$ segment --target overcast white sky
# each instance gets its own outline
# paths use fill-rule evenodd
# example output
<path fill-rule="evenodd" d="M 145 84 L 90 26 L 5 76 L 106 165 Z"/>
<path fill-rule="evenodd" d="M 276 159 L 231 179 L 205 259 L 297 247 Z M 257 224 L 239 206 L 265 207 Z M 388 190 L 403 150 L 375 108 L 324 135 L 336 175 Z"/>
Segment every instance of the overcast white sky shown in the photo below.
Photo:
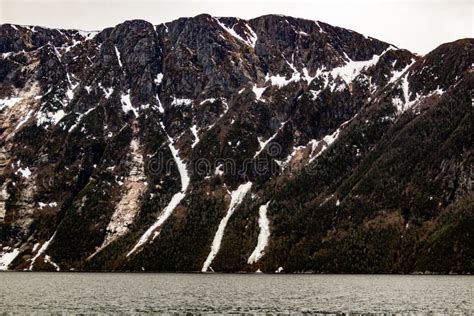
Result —
<path fill-rule="evenodd" d="M 250 0 L 231 1 L 227 0 L 209 0 L 205 1 L 191 0 L 171 1 L 167 0 L 0 0 L 0 23 L 32 24 L 52 27 L 73 28 L 93 30 L 115 25 L 129 19 L 144 19 L 155 24 L 166 22 L 185 16 L 193 16 L 203 13 L 219 16 L 235 16 L 243 18 L 251 18 L 266 14 L 281 14 L 322 21 L 366 34 L 420 54 L 424 54 L 445 42 L 467 37 L 474 37 L 474 0 L 343 0 L 270 0 L 266 1 Z"/>

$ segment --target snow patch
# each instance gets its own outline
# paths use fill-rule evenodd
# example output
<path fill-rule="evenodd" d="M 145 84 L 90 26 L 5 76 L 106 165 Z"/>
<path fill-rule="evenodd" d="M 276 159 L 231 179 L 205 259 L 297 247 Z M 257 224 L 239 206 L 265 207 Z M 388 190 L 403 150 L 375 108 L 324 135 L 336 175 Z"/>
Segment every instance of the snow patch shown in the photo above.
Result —
<path fill-rule="evenodd" d="M 376 64 L 379 60 L 382 55 L 392 48 L 390 47 L 379 55 L 373 55 L 372 59 L 364 61 L 354 61 L 347 56 L 347 53 L 345 56 L 348 61 L 344 66 L 334 68 L 330 72 L 333 78 L 339 77 L 344 80 L 347 84 L 351 83 L 361 72 L 361 71 L 370 67 Z"/>
<path fill-rule="evenodd" d="M 55 112 L 41 112 L 41 111 L 36 114 L 36 122 L 37 126 L 40 126 L 50 124 L 56 125 L 66 114 L 61 108 L 60 110 L 59 110 Z"/>
<path fill-rule="evenodd" d="M 399 113 L 403 112 L 404 106 L 405 103 L 397 96 L 392 99 L 392 104 L 396 107 L 397 111 L 397 113 Z"/>
<path fill-rule="evenodd" d="M 256 97 L 256 100 L 265 101 L 262 98 L 262 96 L 264 92 L 267 88 L 268 87 L 259 88 L 255 83 L 252 88 L 252 90 Z"/>
<path fill-rule="evenodd" d="M 208 98 L 200 102 L 200 105 L 202 105 L 208 102 L 210 103 L 214 103 L 216 100 L 216 98 Z"/>
<path fill-rule="evenodd" d="M 271 85 L 281 88 L 293 82 L 298 82 L 304 79 L 308 84 L 317 77 L 323 74 L 323 69 L 317 69 L 316 74 L 313 76 L 310 75 L 308 70 L 306 67 L 302 69 L 302 73 L 299 71 L 297 69 L 293 63 L 288 62 L 284 56 L 282 56 L 286 63 L 291 68 L 293 72 L 290 78 L 288 78 L 279 74 L 270 76 L 268 73 L 265 78 L 266 82 L 270 82 Z"/>
<path fill-rule="evenodd" d="M 45 255 L 44 262 L 53 265 L 53 267 L 57 270 L 55 271 L 60 271 L 60 267 L 55 263 L 52 261 L 50 256 L 49 255 Z"/>
<path fill-rule="evenodd" d="M 253 264 L 260 260 L 264 254 L 264 249 L 267 247 L 270 234 L 269 220 L 267 216 L 267 212 L 270 201 L 265 204 L 260 206 L 259 211 L 259 218 L 258 222 L 260 230 L 258 237 L 257 244 L 254 250 L 248 259 L 248 264 Z"/>
<path fill-rule="evenodd" d="M 11 98 L 1 99 L 0 100 L 0 111 L 4 109 L 5 108 L 10 108 L 14 106 L 15 106 L 15 104 L 21 100 L 23 99 L 20 97 L 9 97 Z"/>
<path fill-rule="evenodd" d="M 106 88 L 103 87 L 101 83 L 98 84 L 98 85 L 102 90 L 106 99 L 109 99 L 112 94 L 114 90 L 112 87 Z"/>
<path fill-rule="evenodd" d="M 316 100 L 319 95 L 321 92 L 321 90 L 316 91 L 314 90 L 309 90 L 309 91 L 311 94 L 311 98 L 312 100 Z"/>
<path fill-rule="evenodd" d="M 222 176 L 224 174 L 223 165 L 224 164 L 220 164 L 218 165 L 217 165 L 215 170 L 214 173 L 216 175 Z"/>
<path fill-rule="evenodd" d="M 30 177 L 32 173 L 28 167 L 24 168 L 21 168 L 17 170 L 16 174 L 21 174 L 21 176 L 25 178 L 29 178 Z"/>
<path fill-rule="evenodd" d="M 184 106 L 182 105 L 188 106 L 192 104 L 192 100 L 190 99 L 183 98 L 179 98 L 173 97 L 173 100 L 171 104 L 173 106 Z"/>
<path fill-rule="evenodd" d="M 69 100 L 72 100 L 74 96 L 74 93 L 72 89 L 70 88 L 68 88 L 67 92 L 66 90 L 66 95 Z"/>
<path fill-rule="evenodd" d="M 86 40 L 90 40 L 94 38 L 99 32 L 100 31 L 88 31 L 78 30 L 78 33 Z"/>
<path fill-rule="evenodd" d="M 138 117 L 138 111 L 133 107 L 131 103 L 130 96 L 129 92 L 125 94 L 121 94 L 121 99 L 122 109 L 125 114 L 131 111 L 134 113 L 135 117 Z"/>
<path fill-rule="evenodd" d="M 68 88 L 66 92 L 66 96 L 69 101 L 73 99 L 74 95 L 74 91 L 77 87 L 80 84 L 77 82 L 74 84 L 72 83 L 71 76 L 69 73 L 66 73 L 66 75 L 69 85 L 68 83 Z"/>
<path fill-rule="evenodd" d="M 441 95 L 445 93 L 445 91 L 438 86 L 437 89 L 432 92 L 432 94 L 434 94 Z"/>
<path fill-rule="evenodd" d="M 162 73 L 158 73 L 156 79 L 154 80 L 155 84 L 160 85 L 163 79 L 163 75 Z"/>
<path fill-rule="evenodd" d="M 11 263 L 18 255 L 20 253 L 18 249 L 14 249 L 9 251 L 1 253 L 0 256 L 0 271 L 3 271 L 8 270 L 8 267 Z"/>
<path fill-rule="evenodd" d="M 300 80 L 302 75 L 298 74 L 300 73 L 294 72 L 290 78 L 286 80 L 286 76 L 276 75 L 272 75 L 271 77 L 268 73 L 265 78 L 266 81 L 270 81 L 271 85 L 281 88 L 291 83 L 292 82 L 296 82 Z"/>
<path fill-rule="evenodd" d="M 56 207 L 57 205 L 57 203 L 55 202 L 48 203 L 38 202 L 38 205 L 39 209 L 42 209 L 46 207 Z"/>

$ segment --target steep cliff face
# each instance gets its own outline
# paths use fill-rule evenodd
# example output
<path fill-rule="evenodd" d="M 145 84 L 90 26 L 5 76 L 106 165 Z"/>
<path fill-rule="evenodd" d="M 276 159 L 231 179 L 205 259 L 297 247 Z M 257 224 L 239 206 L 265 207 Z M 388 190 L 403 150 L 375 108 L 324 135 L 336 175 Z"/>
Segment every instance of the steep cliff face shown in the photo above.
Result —
<path fill-rule="evenodd" d="M 473 119 L 470 93 L 474 84 L 474 39 L 465 39 L 443 45 L 423 57 L 358 33 L 319 22 L 272 15 L 247 20 L 200 15 L 155 26 L 145 21 L 133 20 L 99 32 L 88 32 L 2 24 L 0 33 L 0 269 L 27 270 L 138 270 L 173 271 L 358 272 L 473 272 Z"/>

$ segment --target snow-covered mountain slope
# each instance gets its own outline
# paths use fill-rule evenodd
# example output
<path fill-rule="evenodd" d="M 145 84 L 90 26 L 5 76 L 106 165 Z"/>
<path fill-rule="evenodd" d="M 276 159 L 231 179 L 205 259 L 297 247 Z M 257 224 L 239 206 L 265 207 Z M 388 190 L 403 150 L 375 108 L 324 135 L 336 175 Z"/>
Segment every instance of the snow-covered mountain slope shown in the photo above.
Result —
<path fill-rule="evenodd" d="M 471 91 L 473 86 L 474 39 L 466 39 L 444 44 L 423 57 L 373 38 L 321 22 L 270 15 L 249 20 L 201 15 L 158 25 L 136 19 L 96 32 L 0 24 L 0 269 L 76 270 L 234 271 L 395 272 L 433 271 L 440 272 L 473 272 L 473 168 Z"/>

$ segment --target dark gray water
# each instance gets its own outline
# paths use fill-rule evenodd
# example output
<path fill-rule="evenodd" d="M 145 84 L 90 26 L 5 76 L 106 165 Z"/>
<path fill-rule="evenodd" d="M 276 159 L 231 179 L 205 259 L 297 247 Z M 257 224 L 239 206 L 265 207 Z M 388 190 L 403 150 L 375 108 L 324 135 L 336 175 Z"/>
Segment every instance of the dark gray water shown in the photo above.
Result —
<path fill-rule="evenodd" d="M 246 313 L 256 314 L 271 313 L 412 313 L 474 314 L 474 276 L 414 276 L 380 275 L 260 275 L 197 274 L 109 273 L 0 273 L 0 311 L 18 313 L 137 313 L 141 312 L 176 313 L 188 312 L 209 314 Z"/>

